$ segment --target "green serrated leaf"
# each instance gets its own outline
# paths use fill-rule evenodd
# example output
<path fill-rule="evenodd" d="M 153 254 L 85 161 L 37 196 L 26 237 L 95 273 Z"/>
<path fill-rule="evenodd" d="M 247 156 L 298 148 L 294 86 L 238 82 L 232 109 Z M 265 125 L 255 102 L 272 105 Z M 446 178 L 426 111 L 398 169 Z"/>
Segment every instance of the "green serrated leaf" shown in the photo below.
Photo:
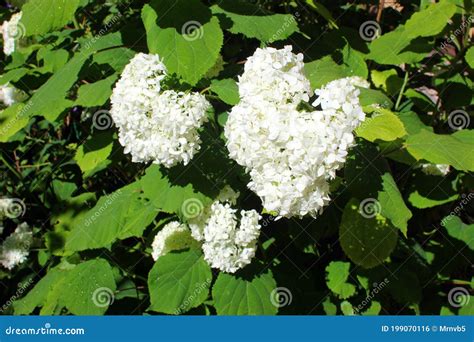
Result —
<path fill-rule="evenodd" d="M 222 80 L 213 80 L 211 83 L 210 90 L 215 93 L 216 93 L 219 98 L 226 103 L 230 105 L 234 105 L 238 104 L 240 100 L 238 88 L 237 83 L 232 79 L 224 79 Z"/>
<path fill-rule="evenodd" d="M 389 221 L 378 214 L 372 215 L 376 212 L 366 210 L 367 202 L 362 202 L 352 199 L 346 206 L 343 213 L 339 234 L 339 240 L 344 251 L 354 263 L 365 268 L 371 268 L 383 263 L 389 257 L 396 245 L 398 238 L 397 230 Z"/>
<path fill-rule="evenodd" d="M 190 85 L 195 85 L 216 62 L 219 56 L 223 41 L 223 33 L 216 17 L 210 17 L 210 10 L 197 0 L 186 1 L 182 0 L 175 1 L 171 0 L 155 0 L 143 7 L 142 18 L 147 34 L 148 47 L 150 52 L 159 54 L 162 58 L 170 73 L 175 73 Z M 192 15 L 184 18 L 183 15 Z"/>
<path fill-rule="evenodd" d="M 212 294 L 214 301 L 214 305 L 219 315 L 273 315 L 277 313 L 278 309 L 278 302 L 276 298 L 276 283 L 270 270 L 268 270 L 262 273 L 242 276 L 238 274 L 234 275 L 224 273 L 220 273 L 212 290 Z"/>
<path fill-rule="evenodd" d="M 366 119 L 356 130 L 357 135 L 369 141 L 373 142 L 377 140 L 388 141 L 393 141 L 406 135 L 406 132 L 402 122 L 394 113 L 386 109 L 381 109 L 376 110 L 371 117 Z"/>
<path fill-rule="evenodd" d="M 98 81 L 94 83 L 82 85 L 78 90 L 78 96 L 75 105 L 87 107 L 101 106 L 105 104 L 111 96 L 112 92 L 112 87 L 118 77 L 115 74 L 105 79 Z"/>
<path fill-rule="evenodd" d="M 472 152 L 472 139 L 474 139 L 474 130 L 466 130 L 460 131 L 454 134 L 448 135 L 435 134 L 427 130 L 421 130 L 417 134 L 411 135 L 406 138 L 406 147 L 409 153 L 418 160 L 424 160 L 436 164 L 448 164 L 459 170 L 474 171 L 474 155 Z"/>
<path fill-rule="evenodd" d="M 329 289 L 339 297 L 342 299 L 346 299 L 352 296 L 356 293 L 356 287 L 352 284 L 347 282 L 350 272 L 350 263 L 346 262 L 336 261 L 332 261 L 326 268 L 326 283 Z"/>
<path fill-rule="evenodd" d="M 27 36 L 40 35 L 53 31 L 62 27 L 72 20 L 75 12 L 79 5 L 79 0 L 29 0 L 22 8 L 23 15 L 21 21 L 25 27 Z"/>
<path fill-rule="evenodd" d="M 271 43 L 277 41 L 286 39 L 294 33 L 299 31 L 295 17 L 290 14 L 262 14 L 258 7 L 249 3 L 229 1 L 221 1 L 219 4 L 212 7 L 213 14 L 226 17 L 221 21 L 230 20 L 232 24 L 228 29 L 231 33 L 238 34 L 242 34 L 249 38 L 255 38 L 263 42 Z"/>
<path fill-rule="evenodd" d="M 148 279 L 148 285 L 150 293 L 150 310 L 171 314 L 181 314 L 202 304 L 207 298 L 209 294 L 209 289 L 212 279 L 211 269 L 204 260 L 202 253 L 198 250 L 191 249 L 191 250 L 178 253 L 170 253 L 159 258 L 154 265 L 149 274 Z"/>
<path fill-rule="evenodd" d="M 413 14 L 409 20 L 405 23 L 406 33 L 409 38 L 426 37 L 436 35 L 442 31 L 447 24 L 449 19 L 453 16 L 456 11 L 456 6 L 453 4 L 446 1 L 439 2 L 430 4 L 427 8 Z"/>

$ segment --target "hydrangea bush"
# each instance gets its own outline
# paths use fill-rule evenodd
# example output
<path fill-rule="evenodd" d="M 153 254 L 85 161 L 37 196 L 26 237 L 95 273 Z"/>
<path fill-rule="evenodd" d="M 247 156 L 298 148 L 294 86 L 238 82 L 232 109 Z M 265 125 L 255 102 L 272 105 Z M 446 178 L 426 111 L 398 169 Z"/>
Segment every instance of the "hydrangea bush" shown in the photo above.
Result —
<path fill-rule="evenodd" d="M 392 314 L 473 315 L 474 209 L 474 134 L 471 125 L 474 59 L 471 2 L 460 0 L 379 1 L 159 0 L 3 0 L 0 13 L 3 51 L 0 75 L 0 188 L 0 282 L 2 289 L 1 314 L 83 315 L 128 314 L 272 315 L 277 314 L 373 315 Z"/>

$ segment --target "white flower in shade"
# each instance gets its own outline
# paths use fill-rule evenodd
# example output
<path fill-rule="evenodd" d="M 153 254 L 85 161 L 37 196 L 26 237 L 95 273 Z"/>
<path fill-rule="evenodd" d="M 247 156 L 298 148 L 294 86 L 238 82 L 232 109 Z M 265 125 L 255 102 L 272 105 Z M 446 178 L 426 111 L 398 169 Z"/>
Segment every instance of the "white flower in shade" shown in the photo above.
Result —
<path fill-rule="evenodd" d="M 441 176 L 445 176 L 449 173 L 450 169 L 450 166 L 446 164 L 437 164 L 425 163 L 420 165 L 422 172 L 428 175 Z"/>
<path fill-rule="evenodd" d="M 206 112 L 211 106 L 202 94 L 196 93 L 177 92 L 170 90 L 163 91 L 161 83 L 167 75 L 166 68 L 157 55 L 147 55 L 139 52 L 125 68 L 120 79 L 115 86 L 111 99 L 112 104 L 111 115 L 119 130 L 119 141 L 125 147 L 124 151 L 131 154 L 133 162 L 151 162 L 170 167 L 182 162 L 186 165 L 200 148 L 200 141 L 198 130 L 207 119 Z"/>
<path fill-rule="evenodd" d="M 26 260 L 29 254 L 30 247 L 33 241 L 32 232 L 27 223 L 21 223 L 11 235 L 6 238 L 4 242 L 0 246 L 0 263 L 6 268 L 10 270 L 22 263 Z"/>
<path fill-rule="evenodd" d="M 173 251 L 188 248 L 194 245 L 199 245 L 196 240 L 191 237 L 191 233 L 188 227 L 184 224 L 175 221 L 167 224 L 157 233 L 152 244 L 152 256 L 155 261 L 161 257 L 171 251 Z"/>
<path fill-rule="evenodd" d="M 14 104 L 23 100 L 25 96 L 24 97 L 25 94 L 21 91 L 12 86 L 8 85 L 2 85 L 4 86 L 0 86 L 0 102 L 1 102 L 6 106 L 10 106 Z"/>
<path fill-rule="evenodd" d="M 235 209 L 230 206 L 236 203 L 239 194 L 227 185 L 219 195 L 217 200 L 209 207 L 205 208 L 200 216 L 189 221 L 189 225 L 193 237 L 197 240 L 202 242 L 202 247 L 205 259 L 211 267 L 216 268 L 229 273 L 234 273 L 250 263 L 255 254 L 261 227 L 259 223 L 260 215 L 254 210 L 240 210 L 240 217 Z"/>
<path fill-rule="evenodd" d="M 299 111 L 300 101 L 307 101 L 310 93 L 309 82 L 303 73 L 302 56 L 291 54 L 291 47 L 280 50 L 270 48 L 260 49 L 248 60 L 251 64 L 239 79 L 240 103 L 231 110 L 225 128 L 225 134 L 230 157 L 246 168 L 252 179 L 247 186 L 261 198 L 265 209 L 275 212 L 284 217 L 311 215 L 315 217 L 329 201 L 329 181 L 335 177 L 336 172 L 345 162 L 349 150 L 354 144 L 353 130 L 366 118 L 358 99 L 359 91 L 358 87 L 365 87 L 369 84 L 358 77 L 341 79 L 329 83 L 315 92 L 318 97 L 312 106 L 320 106 L 322 110 L 306 111 Z M 256 76 L 255 70 L 259 70 L 260 77 Z"/>
<path fill-rule="evenodd" d="M 11 55 L 15 51 L 18 39 L 21 38 L 22 33 L 20 28 L 19 23 L 22 17 L 22 12 L 20 12 L 12 15 L 9 21 L 5 21 L 2 25 L 3 45 L 3 50 L 5 55 Z"/>
<path fill-rule="evenodd" d="M 217 201 L 212 204 L 209 217 L 206 222 L 203 231 L 204 238 L 202 247 L 204 254 L 204 259 L 208 262 L 211 267 L 216 268 L 228 273 L 234 273 L 238 270 L 249 264 L 255 255 L 259 235 L 261 227 L 258 222 L 260 217 L 255 210 L 246 211 L 241 209 L 240 216 L 240 225 L 237 215 L 237 210 L 232 208 L 228 202 L 224 204 Z"/>

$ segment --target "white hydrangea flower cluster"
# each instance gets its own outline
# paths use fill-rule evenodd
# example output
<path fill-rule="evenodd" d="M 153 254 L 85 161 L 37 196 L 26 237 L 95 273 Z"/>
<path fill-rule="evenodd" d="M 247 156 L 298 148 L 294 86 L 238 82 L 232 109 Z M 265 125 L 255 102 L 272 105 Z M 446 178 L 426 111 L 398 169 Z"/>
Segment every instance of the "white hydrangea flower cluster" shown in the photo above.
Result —
<path fill-rule="evenodd" d="M 3 22 L 1 28 L 3 39 L 3 48 L 4 54 L 8 56 L 12 54 L 15 50 L 17 44 L 17 40 L 22 36 L 21 27 L 18 25 L 22 17 L 22 12 L 17 13 L 13 14 L 9 21 Z"/>
<path fill-rule="evenodd" d="M 211 206 L 206 216 L 198 223 L 191 223 L 190 226 L 194 237 L 200 237 L 199 240 L 203 242 L 202 247 L 205 259 L 211 267 L 216 268 L 228 273 L 234 273 L 238 270 L 251 263 L 256 251 L 258 238 L 260 234 L 259 214 L 254 210 L 240 210 L 240 225 L 237 213 L 237 209 L 233 209 L 228 201 L 224 203 L 215 201 Z"/>
<path fill-rule="evenodd" d="M 162 256 L 168 253 L 168 252 L 188 248 L 198 243 L 191 236 L 191 232 L 187 226 L 176 221 L 174 221 L 165 225 L 156 235 L 152 244 L 152 256 L 155 261 L 157 260 Z"/>
<path fill-rule="evenodd" d="M 421 171 L 424 173 L 428 175 L 441 176 L 445 176 L 449 173 L 450 169 L 450 166 L 446 164 L 437 164 L 425 163 L 420 165 Z"/>
<path fill-rule="evenodd" d="M 162 81 L 167 77 L 167 71 L 165 66 L 157 55 L 138 53 L 125 68 L 114 89 L 111 99 L 112 106 L 111 115 L 119 130 L 119 141 L 125 148 L 125 153 L 130 153 L 134 162 L 146 162 L 151 161 L 156 164 L 161 164 L 168 168 L 182 162 L 186 165 L 200 148 L 200 139 L 198 130 L 207 119 L 206 112 L 211 106 L 204 96 L 198 93 L 186 93 L 162 89 Z"/>
<path fill-rule="evenodd" d="M 33 239 L 32 232 L 30 228 L 27 223 L 21 223 L 15 230 L 11 235 L 6 238 L 4 242 L 0 246 L 0 263 L 4 267 L 10 270 L 22 263 L 26 260 L 29 254 L 30 247 L 32 243 Z"/>
<path fill-rule="evenodd" d="M 312 106 L 320 106 L 322 110 L 306 111 L 298 111 L 301 101 L 308 101 L 311 94 L 309 81 L 304 74 L 303 56 L 293 54 L 290 46 L 280 50 L 272 48 L 259 49 L 247 61 L 243 75 L 239 79 L 240 103 L 232 109 L 225 127 L 225 134 L 230 157 L 246 168 L 252 179 L 247 186 L 261 198 L 264 206 L 269 211 L 277 212 L 279 216 L 286 217 L 310 215 L 315 216 L 329 201 L 329 180 L 333 179 L 337 170 L 344 164 L 349 149 L 354 143 L 353 130 L 366 118 L 358 99 L 359 91 L 357 87 L 368 87 L 368 83 L 360 78 L 345 78 L 331 82 L 315 92 L 318 97 Z"/>
<path fill-rule="evenodd" d="M 171 251 L 191 247 L 195 245 L 201 246 L 204 254 L 204 258 L 210 266 L 229 273 L 233 273 L 251 263 L 256 251 L 261 227 L 259 223 L 260 215 L 254 210 L 240 210 L 240 219 L 237 214 L 237 210 L 230 206 L 236 203 L 238 193 L 226 185 L 219 195 L 217 200 L 210 206 L 204 209 L 200 215 L 189 222 L 189 226 L 175 221 L 167 224 L 156 236 L 152 245 L 153 250 L 152 255 L 154 260 Z"/>
<path fill-rule="evenodd" d="M 7 84 L 8 85 L 0 85 L 0 102 L 1 102 L 6 106 L 10 106 L 18 102 L 22 101 L 24 97 L 24 93 L 14 87 Z"/>

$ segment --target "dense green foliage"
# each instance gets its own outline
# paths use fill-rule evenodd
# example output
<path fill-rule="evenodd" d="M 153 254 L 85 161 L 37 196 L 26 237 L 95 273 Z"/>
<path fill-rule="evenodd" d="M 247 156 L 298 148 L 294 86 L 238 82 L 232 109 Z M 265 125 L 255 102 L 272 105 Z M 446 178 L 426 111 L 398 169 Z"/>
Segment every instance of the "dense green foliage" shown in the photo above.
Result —
<path fill-rule="evenodd" d="M 410 1 L 380 1 L 166 0 L 18 0 L 0 10 L 1 21 L 22 9 L 18 49 L 10 56 L 2 56 L 0 85 L 11 84 L 25 93 L 24 100 L 0 111 L 0 187 L 2 197 L 21 199 L 26 206 L 22 216 L 4 219 L 3 241 L 21 221 L 33 227 L 34 242 L 27 261 L 12 270 L 0 269 L 2 314 L 289 314 L 474 314 L 474 234 L 473 211 L 474 131 L 469 127 L 473 107 L 474 49 L 471 45 L 472 4 L 470 0 Z M 304 52 L 306 73 L 314 89 L 338 78 L 355 75 L 371 81 L 371 89 L 361 90 L 360 100 L 369 119 L 356 130 L 357 143 L 332 186 L 331 202 L 318 218 L 275 219 L 264 210 L 258 197 L 247 189 L 248 175 L 228 157 L 222 130 L 229 110 L 239 102 L 237 82 L 245 61 L 257 47 L 292 45 L 295 52 Z M 189 165 L 165 169 L 158 166 L 132 163 L 119 143 L 108 113 L 112 90 L 125 65 L 137 52 L 158 53 L 177 81 L 175 88 L 203 92 L 213 105 L 210 120 L 201 133 L 203 148 Z M 262 232 L 254 263 L 231 275 L 210 268 L 197 249 L 173 252 L 153 262 L 150 245 L 157 231 L 172 218 L 184 219 L 182 204 L 192 198 L 209 205 L 226 183 L 246 196 L 241 208 L 253 208 L 262 213 Z M 427 175 L 419 166 L 423 163 L 451 165 L 448 175 Z M 184 32 L 183 25 L 200 23 L 194 31 Z"/>

